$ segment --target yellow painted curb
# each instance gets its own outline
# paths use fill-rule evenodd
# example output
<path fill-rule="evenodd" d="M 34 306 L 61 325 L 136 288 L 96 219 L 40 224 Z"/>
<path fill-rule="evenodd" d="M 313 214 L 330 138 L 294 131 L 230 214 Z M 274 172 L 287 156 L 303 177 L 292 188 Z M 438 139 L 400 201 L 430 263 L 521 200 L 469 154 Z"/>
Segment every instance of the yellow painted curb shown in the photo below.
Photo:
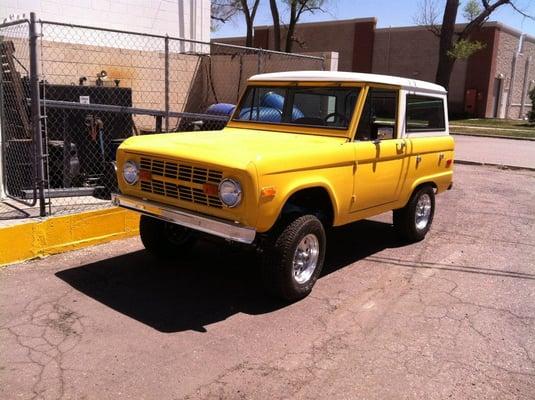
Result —
<path fill-rule="evenodd" d="M 118 239 L 134 236 L 138 234 L 139 214 L 127 210 L 116 208 L 108 209 L 92 211 L 63 216 L 51 217 L 41 221 L 37 221 L 0 228 L 0 266 L 30 259 L 73 250 Z"/>

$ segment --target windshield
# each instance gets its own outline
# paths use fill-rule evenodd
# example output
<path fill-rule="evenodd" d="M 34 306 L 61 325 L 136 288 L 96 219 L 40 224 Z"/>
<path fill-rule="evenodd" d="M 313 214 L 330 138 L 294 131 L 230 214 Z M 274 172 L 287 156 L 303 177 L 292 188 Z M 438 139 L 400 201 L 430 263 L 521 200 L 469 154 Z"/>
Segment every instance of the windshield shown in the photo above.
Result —
<path fill-rule="evenodd" d="M 287 124 L 305 126 L 321 127 L 337 129 L 347 129 L 351 120 L 360 89 L 355 87 L 271 87 L 250 86 L 248 87 L 236 112 L 233 119 L 240 122 L 247 121 L 261 122 L 275 124 Z"/>

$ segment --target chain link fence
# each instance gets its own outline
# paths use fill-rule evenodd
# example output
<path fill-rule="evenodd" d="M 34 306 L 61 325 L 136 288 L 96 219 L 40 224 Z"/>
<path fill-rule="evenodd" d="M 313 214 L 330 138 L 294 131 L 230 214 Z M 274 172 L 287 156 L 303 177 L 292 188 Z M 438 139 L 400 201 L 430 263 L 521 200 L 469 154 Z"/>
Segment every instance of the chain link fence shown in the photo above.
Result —
<path fill-rule="evenodd" d="M 37 145 L 33 119 L 30 98 L 37 95 L 36 90 L 32 94 L 31 71 L 36 68 L 36 47 L 35 34 L 32 40 L 30 20 L 18 20 L 0 26 L 0 56 L 1 62 L 0 89 L 0 144 L 0 165 L 2 186 L 0 190 L 0 196 L 12 200 L 24 208 L 31 208 L 37 205 L 38 201 L 37 186 Z M 0 219 L 7 219 L 25 217 L 29 215 L 16 205 L 9 202 L 1 202 L 0 207 Z M 30 54 L 33 47 L 34 53 Z"/>
<path fill-rule="evenodd" d="M 34 206 L 40 205 L 39 214 L 61 214 L 110 206 L 109 196 L 116 188 L 114 164 L 116 150 L 123 140 L 133 135 L 185 131 L 223 129 L 249 77 L 257 73 L 300 70 L 320 70 L 324 68 L 324 58 L 262 50 L 216 43 L 208 43 L 162 36 L 34 20 L 0 25 L 1 62 L 9 71 L 2 71 L 0 116 L 2 124 L 2 174 L 5 200 L 0 206 L 0 218 L 10 218 L 14 204 L 25 204 L 25 214 Z M 37 110 L 31 109 L 31 77 L 38 83 Z M 31 51 L 36 53 L 39 68 L 30 69 Z M 32 26 L 41 34 L 31 44 Z"/>

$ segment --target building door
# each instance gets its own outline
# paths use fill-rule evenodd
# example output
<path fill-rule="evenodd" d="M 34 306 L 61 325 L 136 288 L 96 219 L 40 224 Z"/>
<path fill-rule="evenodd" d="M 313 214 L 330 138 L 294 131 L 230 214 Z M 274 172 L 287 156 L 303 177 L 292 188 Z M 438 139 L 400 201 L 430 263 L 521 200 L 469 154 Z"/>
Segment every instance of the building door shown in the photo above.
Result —
<path fill-rule="evenodd" d="M 502 85 L 503 79 L 497 78 L 495 78 L 493 90 L 493 106 L 492 110 L 493 110 L 492 116 L 495 118 L 499 118 L 500 107 L 501 95 Z"/>

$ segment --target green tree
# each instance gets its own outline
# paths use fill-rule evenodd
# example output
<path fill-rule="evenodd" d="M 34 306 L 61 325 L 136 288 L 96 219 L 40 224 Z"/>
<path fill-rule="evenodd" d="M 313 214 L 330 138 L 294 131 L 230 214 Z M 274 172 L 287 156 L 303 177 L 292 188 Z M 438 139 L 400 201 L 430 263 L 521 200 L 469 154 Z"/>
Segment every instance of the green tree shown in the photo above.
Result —
<path fill-rule="evenodd" d="M 459 59 L 465 59 L 484 47 L 485 44 L 470 40 L 471 34 L 485 23 L 493 12 L 503 6 L 509 6 L 522 15 L 528 18 L 533 19 L 517 6 L 513 0 L 479 0 L 468 0 L 463 6 L 463 16 L 468 21 L 461 30 L 456 31 L 457 14 L 461 3 L 457 0 L 446 0 L 441 24 L 438 23 L 440 6 L 437 0 L 421 0 L 419 11 L 414 20 L 419 24 L 425 26 L 439 38 L 439 60 L 435 79 L 436 83 L 448 88 L 455 61 Z"/>
<path fill-rule="evenodd" d="M 463 9 L 463 17 L 468 21 L 472 21 L 483 11 L 481 6 L 477 0 L 468 0 Z"/>

